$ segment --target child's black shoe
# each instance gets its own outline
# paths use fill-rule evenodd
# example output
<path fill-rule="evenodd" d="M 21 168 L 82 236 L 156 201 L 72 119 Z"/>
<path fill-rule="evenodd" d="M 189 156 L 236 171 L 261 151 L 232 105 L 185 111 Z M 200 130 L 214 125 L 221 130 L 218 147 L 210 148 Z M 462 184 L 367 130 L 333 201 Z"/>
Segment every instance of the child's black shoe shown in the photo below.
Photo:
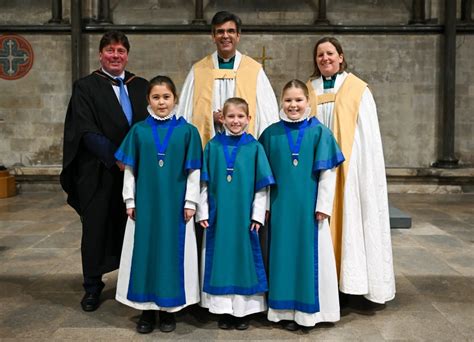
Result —
<path fill-rule="evenodd" d="M 233 325 L 233 316 L 232 316 L 228 314 L 224 314 L 223 316 L 222 314 L 218 321 L 218 327 L 225 330 L 232 329 Z"/>
<path fill-rule="evenodd" d="M 155 311 L 151 310 L 144 310 L 141 315 L 136 327 L 137 332 L 141 333 L 142 334 L 146 334 L 150 333 L 154 330 L 156 318 L 155 315 Z"/>
<path fill-rule="evenodd" d="M 240 330 L 244 330 L 248 329 L 249 325 L 249 320 L 245 316 L 243 317 L 236 317 L 234 318 L 235 324 L 235 329 Z"/>
<path fill-rule="evenodd" d="M 159 313 L 160 323 L 159 328 L 161 332 L 171 332 L 175 330 L 176 328 L 176 322 L 174 314 L 164 311 L 160 311 Z"/>

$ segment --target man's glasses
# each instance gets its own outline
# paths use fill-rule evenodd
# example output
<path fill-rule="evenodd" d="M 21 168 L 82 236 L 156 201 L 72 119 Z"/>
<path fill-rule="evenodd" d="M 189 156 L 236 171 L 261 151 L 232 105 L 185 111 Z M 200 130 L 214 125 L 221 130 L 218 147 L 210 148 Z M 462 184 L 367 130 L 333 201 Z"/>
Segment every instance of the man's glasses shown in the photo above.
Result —
<path fill-rule="evenodd" d="M 236 29 L 226 29 L 228 30 L 222 29 L 216 29 L 215 31 L 215 35 L 218 36 L 223 36 L 226 32 L 229 35 L 235 35 L 237 33 Z"/>

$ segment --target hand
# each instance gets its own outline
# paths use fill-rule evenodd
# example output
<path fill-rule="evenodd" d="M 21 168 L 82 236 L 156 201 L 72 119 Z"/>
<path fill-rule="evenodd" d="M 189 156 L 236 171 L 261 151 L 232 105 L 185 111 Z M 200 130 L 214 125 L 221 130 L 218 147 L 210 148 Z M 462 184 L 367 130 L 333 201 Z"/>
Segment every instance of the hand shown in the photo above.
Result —
<path fill-rule="evenodd" d="M 202 226 L 201 227 L 205 229 L 209 227 L 209 225 L 208 220 L 203 220 L 198 223 Z"/>
<path fill-rule="evenodd" d="M 330 216 L 325 214 L 321 212 L 316 212 L 316 220 L 321 221 L 329 218 Z"/>
<path fill-rule="evenodd" d="M 223 124 L 223 117 L 222 110 L 220 109 L 216 110 L 218 111 L 213 111 L 213 116 L 215 124 L 216 123 Z"/>
<path fill-rule="evenodd" d="M 135 220 L 135 208 L 127 208 L 126 211 L 127 215 L 130 219 Z"/>
<path fill-rule="evenodd" d="M 125 169 L 125 164 L 124 164 L 120 161 L 117 160 L 116 163 L 117 167 L 118 165 L 119 170 L 123 172 Z"/>
<path fill-rule="evenodd" d="M 251 227 L 250 230 L 253 231 L 255 229 L 258 234 L 260 227 L 261 229 L 261 224 L 255 221 L 252 221 Z"/>
<path fill-rule="evenodd" d="M 195 212 L 195 211 L 196 210 L 192 209 L 185 208 L 184 211 L 184 216 L 185 222 L 187 222 L 194 216 Z"/>

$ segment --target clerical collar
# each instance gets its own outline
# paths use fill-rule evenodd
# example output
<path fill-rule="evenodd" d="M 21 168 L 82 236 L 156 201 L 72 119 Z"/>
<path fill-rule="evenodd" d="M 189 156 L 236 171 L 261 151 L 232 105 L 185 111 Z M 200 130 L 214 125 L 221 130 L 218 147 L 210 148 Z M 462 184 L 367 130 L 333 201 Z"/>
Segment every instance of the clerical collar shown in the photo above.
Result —
<path fill-rule="evenodd" d="M 219 56 L 217 56 L 219 67 L 221 69 L 233 69 L 235 60 L 235 54 L 234 56 L 228 59 L 225 59 Z"/>
<path fill-rule="evenodd" d="M 125 77 L 125 71 L 124 71 L 118 76 L 111 75 L 111 74 L 104 70 L 104 68 L 99 69 L 106 75 L 113 79 L 115 79 L 119 77 L 122 79 L 126 78 Z"/>
<path fill-rule="evenodd" d="M 334 88 L 337 75 L 337 73 L 332 76 L 328 77 L 323 76 L 323 88 L 325 89 L 329 89 Z"/>

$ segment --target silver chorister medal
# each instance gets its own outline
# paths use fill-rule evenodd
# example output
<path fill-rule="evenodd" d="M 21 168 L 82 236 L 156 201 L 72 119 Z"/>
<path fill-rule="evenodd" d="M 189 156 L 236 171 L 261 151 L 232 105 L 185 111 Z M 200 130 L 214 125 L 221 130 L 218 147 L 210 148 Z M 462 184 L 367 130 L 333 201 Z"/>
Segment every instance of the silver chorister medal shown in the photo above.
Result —
<path fill-rule="evenodd" d="M 164 165 L 164 161 L 161 159 L 160 158 L 158 165 L 159 163 L 159 167 L 163 167 Z"/>
<path fill-rule="evenodd" d="M 298 159 L 293 159 L 293 165 L 296 167 L 298 164 Z"/>
<path fill-rule="evenodd" d="M 227 175 L 227 181 L 230 182 L 232 181 L 232 177 L 229 173 L 229 175 Z"/>

